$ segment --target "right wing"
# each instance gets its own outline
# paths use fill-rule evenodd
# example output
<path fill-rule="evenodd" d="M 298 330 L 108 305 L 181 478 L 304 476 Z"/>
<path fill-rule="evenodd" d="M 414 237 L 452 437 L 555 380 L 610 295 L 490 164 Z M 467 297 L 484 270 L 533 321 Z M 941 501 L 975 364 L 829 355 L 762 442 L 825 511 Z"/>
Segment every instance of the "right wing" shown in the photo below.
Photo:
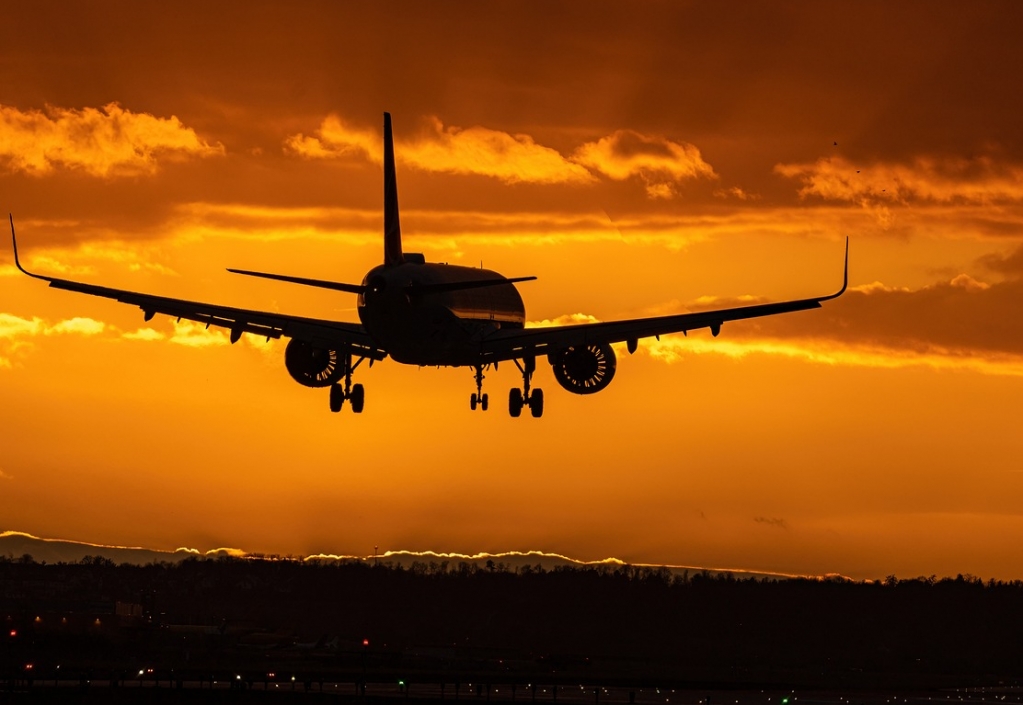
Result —
<path fill-rule="evenodd" d="M 707 328 L 716 336 L 724 322 L 734 321 L 817 308 L 824 302 L 841 296 L 848 287 L 848 237 L 846 243 L 843 286 L 836 293 L 825 296 L 789 301 L 648 318 L 526 329 L 500 329 L 486 337 L 481 343 L 482 358 L 488 362 L 541 356 L 564 348 L 609 343 L 628 342 L 631 350 L 638 339 Z"/>
<path fill-rule="evenodd" d="M 138 307 L 144 312 L 144 318 L 147 322 L 157 313 L 197 322 L 230 330 L 231 343 L 237 342 L 242 333 L 251 333 L 268 338 L 293 338 L 321 348 L 338 349 L 349 348 L 354 356 L 381 361 L 388 353 L 377 345 L 360 324 L 309 318 L 223 306 L 147 294 L 88 284 L 28 272 L 20 263 L 13 223 L 11 218 L 12 237 L 16 267 L 28 276 L 48 282 L 49 287 L 102 297 Z"/>

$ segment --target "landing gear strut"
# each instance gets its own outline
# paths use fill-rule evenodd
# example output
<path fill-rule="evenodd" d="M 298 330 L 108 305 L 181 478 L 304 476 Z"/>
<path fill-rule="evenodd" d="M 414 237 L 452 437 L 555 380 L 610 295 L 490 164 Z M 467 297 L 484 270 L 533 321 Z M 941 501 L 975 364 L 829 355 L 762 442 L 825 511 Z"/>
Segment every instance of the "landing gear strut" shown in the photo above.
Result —
<path fill-rule="evenodd" d="M 544 405 L 544 397 L 542 389 L 530 390 L 531 378 L 535 370 L 535 357 L 526 357 L 521 361 L 513 360 L 523 376 L 523 389 L 514 388 L 510 390 L 509 399 L 509 412 L 512 417 L 519 417 L 524 406 L 528 406 L 531 414 L 534 418 L 542 417 Z"/>
<path fill-rule="evenodd" d="M 362 413 L 365 401 L 365 391 L 362 384 L 352 384 L 352 374 L 365 358 L 360 357 L 353 364 L 351 353 L 345 353 L 343 358 L 344 370 L 344 387 L 339 383 L 335 383 L 330 386 L 330 410 L 334 413 L 340 412 L 345 400 L 349 400 L 353 413 Z"/>
<path fill-rule="evenodd" d="M 488 395 L 482 392 L 482 383 L 484 378 L 482 365 L 475 365 L 475 378 L 477 391 L 471 395 L 470 402 L 470 407 L 474 412 L 478 407 L 483 411 L 487 411 L 489 400 Z"/>

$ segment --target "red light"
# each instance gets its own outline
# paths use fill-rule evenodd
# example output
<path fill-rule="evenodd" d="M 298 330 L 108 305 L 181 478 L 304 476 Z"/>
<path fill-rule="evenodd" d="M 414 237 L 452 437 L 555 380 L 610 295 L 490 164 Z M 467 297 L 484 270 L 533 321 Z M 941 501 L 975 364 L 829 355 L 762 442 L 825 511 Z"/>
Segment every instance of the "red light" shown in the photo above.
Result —
<path fill-rule="evenodd" d="M 33 668 L 33 664 L 26 664 L 25 669 L 28 670 L 32 670 Z"/>
<path fill-rule="evenodd" d="M 16 637 L 17 635 L 17 631 L 12 629 L 10 632 L 10 637 Z"/>
<path fill-rule="evenodd" d="M 369 645 L 369 640 L 367 639 L 363 639 L 362 644 L 364 647 L 368 647 Z"/>

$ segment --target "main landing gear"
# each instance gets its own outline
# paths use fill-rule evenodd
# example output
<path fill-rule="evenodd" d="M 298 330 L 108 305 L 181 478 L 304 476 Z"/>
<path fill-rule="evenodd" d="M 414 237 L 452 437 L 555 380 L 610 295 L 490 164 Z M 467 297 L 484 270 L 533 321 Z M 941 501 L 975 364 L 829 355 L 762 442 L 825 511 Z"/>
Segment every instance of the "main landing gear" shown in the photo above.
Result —
<path fill-rule="evenodd" d="M 352 375 L 354 371 L 365 358 L 360 357 L 353 365 L 351 353 L 346 353 L 343 360 L 344 368 L 344 387 L 339 383 L 335 383 L 330 386 L 330 410 L 334 413 L 339 412 L 347 399 L 354 413 L 363 413 L 365 398 L 365 392 L 362 384 L 352 384 Z"/>
<path fill-rule="evenodd" d="M 509 399 L 509 411 L 512 418 L 521 416 L 523 408 L 528 407 L 532 416 L 536 418 L 542 417 L 544 406 L 544 395 L 542 389 L 530 389 L 532 375 L 535 370 L 535 358 L 529 356 L 521 361 L 513 360 L 523 376 L 523 389 L 514 388 L 510 390 Z M 487 412 L 489 403 L 488 395 L 482 392 L 483 374 L 484 365 L 475 365 L 476 392 L 470 396 L 470 407 L 474 412 L 477 408 Z"/>
<path fill-rule="evenodd" d="M 471 395 L 470 402 L 470 407 L 474 412 L 478 407 L 483 411 L 488 411 L 489 400 L 488 395 L 482 392 L 482 383 L 484 378 L 482 365 L 475 365 L 475 378 L 477 391 Z"/>
<path fill-rule="evenodd" d="M 542 389 L 530 390 L 531 377 L 535 369 L 535 358 L 526 356 L 521 363 L 517 360 L 513 360 L 523 376 L 523 389 L 514 388 L 510 390 L 509 399 L 509 412 L 512 417 L 519 417 L 524 406 L 528 406 L 531 414 L 534 418 L 542 417 L 544 405 L 544 397 Z"/>

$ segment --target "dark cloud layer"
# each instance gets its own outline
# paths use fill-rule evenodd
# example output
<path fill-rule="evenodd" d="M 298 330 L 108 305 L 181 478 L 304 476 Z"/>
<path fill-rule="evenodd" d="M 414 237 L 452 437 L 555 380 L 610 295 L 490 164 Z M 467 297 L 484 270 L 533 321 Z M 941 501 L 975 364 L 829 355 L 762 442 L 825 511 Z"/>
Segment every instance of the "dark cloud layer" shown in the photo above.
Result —
<path fill-rule="evenodd" d="M 614 3 L 506 4 L 448 3 L 443 11 L 411 2 L 396 8 L 369 3 L 179 3 L 167 7 L 125 2 L 98 2 L 69 6 L 62 2 L 14 6 L 5 13 L 7 32 L 0 72 L 0 100 L 75 106 L 102 105 L 116 98 L 134 109 L 175 114 L 202 130 L 204 120 L 225 124 L 214 137 L 227 145 L 278 130 L 277 121 L 341 110 L 361 122 L 387 109 L 397 112 L 429 111 L 457 124 L 485 124 L 515 131 L 570 126 L 603 135 L 622 126 L 677 137 L 727 133 L 782 137 L 797 161 L 817 156 L 819 135 L 833 136 L 850 155 L 930 152 L 997 144 L 1009 152 L 1019 153 L 1019 94 L 1004 91 L 1006 78 L 1023 74 L 1023 56 L 1015 48 L 1023 9 L 1014 3 L 886 2 L 686 4 L 653 1 L 638 7 Z M 263 108 L 263 119 L 230 122 L 231 113 L 239 108 Z M 94 78 L 87 83 L 76 79 L 83 69 Z M 291 117 L 279 118 L 285 104 Z"/>
<path fill-rule="evenodd" d="M 1023 355 L 1023 326 L 1018 318 L 1019 303 L 1023 298 L 1023 280 L 1016 279 L 988 285 L 961 274 L 950 281 L 915 290 L 892 289 L 879 286 L 853 291 L 815 311 L 774 317 L 734 326 L 731 334 L 739 336 L 757 336 L 825 339 L 849 344 L 868 345 L 915 352 L 946 352 L 950 354 L 1000 354 Z"/>

